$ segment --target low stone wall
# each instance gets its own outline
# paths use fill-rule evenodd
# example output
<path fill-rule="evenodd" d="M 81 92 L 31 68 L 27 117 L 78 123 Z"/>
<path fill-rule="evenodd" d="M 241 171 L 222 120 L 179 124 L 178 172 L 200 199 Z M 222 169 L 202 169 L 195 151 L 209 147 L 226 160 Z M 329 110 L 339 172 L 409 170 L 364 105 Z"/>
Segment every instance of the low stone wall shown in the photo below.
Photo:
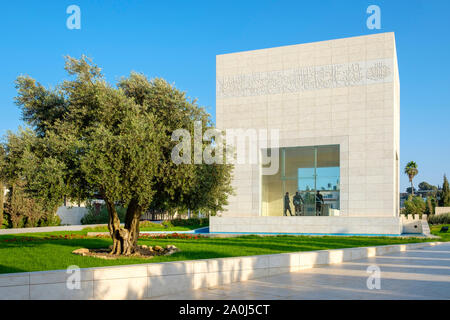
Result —
<path fill-rule="evenodd" d="M 210 232 L 226 232 L 237 233 L 241 232 L 258 233 L 301 233 L 324 234 L 357 234 L 398 235 L 402 233 L 402 226 L 400 217 L 366 217 L 324 216 L 286 216 L 288 217 L 272 216 L 244 217 L 219 217 L 215 216 L 210 218 Z"/>
<path fill-rule="evenodd" d="M 57 209 L 57 214 L 61 219 L 61 224 L 66 225 L 81 225 L 81 219 L 87 214 L 88 210 L 87 208 L 83 207 L 73 207 L 62 206 Z"/>
<path fill-rule="evenodd" d="M 34 300 L 43 299 L 142 299 L 183 292 L 195 289 L 218 286 L 231 283 L 291 272 L 323 265 L 333 264 L 396 252 L 436 245 L 440 242 L 427 242 L 410 244 L 314 251 L 254 256 L 199 260 L 107 267 L 81 269 L 80 277 L 81 283 L 80 289 L 68 289 L 67 283 L 71 276 L 66 270 L 5 274 L 0 274 L 0 299 L 30 299 Z"/>
<path fill-rule="evenodd" d="M 435 215 L 438 215 L 450 213 L 450 207 L 435 207 Z"/>
<path fill-rule="evenodd" d="M 100 225 L 74 225 L 72 226 L 57 226 L 45 227 L 23 228 L 22 228 L 0 229 L 0 235 L 13 234 L 34 233 L 46 232 L 67 231 L 81 231 L 83 228 L 97 226 L 102 226 Z"/>
<path fill-rule="evenodd" d="M 420 220 L 417 214 L 413 219 L 412 215 L 405 216 L 403 215 L 402 214 L 401 219 L 402 219 L 403 233 L 408 234 L 421 234 L 423 233 L 422 226 L 422 220 Z M 425 221 L 426 223 L 426 219 L 425 217 Z"/>

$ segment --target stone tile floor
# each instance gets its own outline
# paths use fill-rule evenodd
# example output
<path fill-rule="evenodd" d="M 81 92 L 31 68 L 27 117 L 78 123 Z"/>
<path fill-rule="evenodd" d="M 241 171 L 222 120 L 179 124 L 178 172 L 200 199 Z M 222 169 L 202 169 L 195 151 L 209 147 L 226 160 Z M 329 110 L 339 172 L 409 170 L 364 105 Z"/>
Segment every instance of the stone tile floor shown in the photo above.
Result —
<path fill-rule="evenodd" d="M 206 289 L 202 289 L 171 295 L 158 297 L 153 299 L 222 300 L 247 299 L 264 300 L 292 299 L 296 300 L 311 299 L 369 299 L 450 299 L 450 243 L 444 243 L 437 246 L 411 250 L 333 265 L 313 268 L 301 271 L 242 282 Z M 370 275 L 366 269 L 373 264 L 380 268 L 381 274 L 380 289 L 368 289 L 367 280 Z"/>

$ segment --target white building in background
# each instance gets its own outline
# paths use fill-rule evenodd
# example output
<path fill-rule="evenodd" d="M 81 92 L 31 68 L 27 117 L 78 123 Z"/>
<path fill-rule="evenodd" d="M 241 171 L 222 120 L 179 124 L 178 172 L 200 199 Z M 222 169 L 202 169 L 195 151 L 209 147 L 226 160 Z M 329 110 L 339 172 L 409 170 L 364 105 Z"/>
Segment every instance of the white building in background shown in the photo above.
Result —
<path fill-rule="evenodd" d="M 273 175 L 261 175 L 262 164 L 235 164 L 233 184 L 237 195 L 231 197 L 228 208 L 218 216 L 210 218 L 211 232 L 333 233 L 372 234 L 401 234 L 402 224 L 399 214 L 399 162 L 400 86 L 394 33 L 381 33 L 372 35 L 227 54 L 217 56 L 216 67 L 216 116 L 218 129 L 279 129 L 279 148 L 271 151 L 279 153 L 279 171 Z M 302 205 L 296 209 L 293 203 L 293 197 L 297 191 L 302 196 Z M 291 213 L 285 210 L 285 197 L 288 191 Z M 316 198 L 318 189 L 323 200 Z"/>

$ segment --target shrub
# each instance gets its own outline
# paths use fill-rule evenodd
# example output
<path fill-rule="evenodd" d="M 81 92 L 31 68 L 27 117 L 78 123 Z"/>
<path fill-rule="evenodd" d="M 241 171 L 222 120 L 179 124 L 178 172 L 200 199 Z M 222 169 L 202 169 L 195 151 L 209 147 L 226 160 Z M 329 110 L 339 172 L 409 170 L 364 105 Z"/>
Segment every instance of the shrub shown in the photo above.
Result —
<path fill-rule="evenodd" d="M 139 225 L 140 227 L 140 229 L 145 228 L 147 228 L 151 230 L 158 230 L 161 228 L 161 224 L 149 221 L 140 221 Z M 83 228 L 83 231 L 92 232 L 104 232 L 108 231 L 108 227 L 106 226 L 96 226 L 94 227 L 87 227 Z M 172 225 L 169 222 L 168 226 Z"/>
<path fill-rule="evenodd" d="M 42 227 L 47 226 L 59 226 L 61 222 L 61 221 L 60 217 L 56 214 L 52 215 L 49 215 L 45 217 L 40 219 L 38 223 L 38 226 Z"/>
<path fill-rule="evenodd" d="M 417 196 L 413 197 L 414 196 L 410 195 L 404 204 L 405 206 L 403 212 L 407 217 L 410 213 L 414 219 L 416 214 L 420 217 L 418 218 L 421 219 L 426 210 L 426 206 L 425 202 L 421 197 Z"/>
<path fill-rule="evenodd" d="M 426 202 L 426 208 L 425 212 L 429 217 L 429 215 L 433 215 L 435 211 L 436 201 L 436 199 L 434 197 L 430 196 L 428 196 Z"/>
<path fill-rule="evenodd" d="M 1 226 L 0 224 L 0 229 L 15 228 L 37 227 L 54 226 L 59 226 L 61 222 L 60 217 L 56 214 L 49 214 L 41 217 L 36 221 L 29 220 L 27 217 L 16 216 L 15 224 L 12 223 L 9 215 L 5 214 L 3 221 Z"/>
<path fill-rule="evenodd" d="M 177 219 L 171 220 L 172 225 L 175 226 L 208 226 L 209 224 L 209 219 L 207 218 L 191 218 L 189 219 Z"/>
<path fill-rule="evenodd" d="M 0 225 L 0 229 L 5 229 L 10 227 L 9 222 L 6 215 L 4 214 L 2 214 L 3 219 L 2 220 L 2 224 Z"/>
<path fill-rule="evenodd" d="M 88 208 L 88 212 L 81 220 L 82 225 L 87 224 L 104 224 L 109 222 L 109 215 L 107 209 L 105 205 L 101 205 L 99 212 L 96 212 L 95 207 L 91 205 L 88 205 L 87 210 Z M 125 219 L 126 209 L 120 206 L 116 206 L 116 208 L 119 218 L 122 223 Z"/>
<path fill-rule="evenodd" d="M 428 219 L 428 223 L 433 225 L 446 224 L 450 224 L 450 213 L 446 213 L 448 214 L 433 215 L 429 216 Z"/>
<path fill-rule="evenodd" d="M 167 221 L 163 221 L 161 224 L 166 228 L 169 228 L 174 227 L 174 226 L 170 220 L 165 220 Z"/>
<path fill-rule="evenodd" d="M 50 210 L 46 210 L 43 205 L 29 195 L 25 190 L 23 181 L 18 181 L 9 187 L 9 191 L 6 198 L 3 209 L 4 210 L 2 226 L 8 228 L 38 227 L 41 226 L 52 226 L 60 224 L 60 220 L 56 213 Z"/>
<path fill-rule="evenodd" d="M 444 175 L 444 179 L 442 189 L 440 195 L 440 201 L 439 205 L 442 206 L 450 206 L 450 189 L 448 180 L 445 174 Z"/>
<path fill-rule="evenodd" d="M 155 223 L 150 221 L 141 221 L 139 225 L 141 227 L 139 228 L 148 227 L 159 227 L 160 225 L 159 223 Z"/>

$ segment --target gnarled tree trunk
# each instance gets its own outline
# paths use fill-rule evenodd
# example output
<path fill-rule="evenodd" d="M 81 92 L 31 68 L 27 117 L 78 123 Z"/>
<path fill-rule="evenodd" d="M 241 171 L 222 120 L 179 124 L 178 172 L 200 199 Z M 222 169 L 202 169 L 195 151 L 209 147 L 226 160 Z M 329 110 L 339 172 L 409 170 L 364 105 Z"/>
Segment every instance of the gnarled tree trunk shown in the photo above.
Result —
<path fill-rule="evenodd" d="M 137 242 L 139 235 L 139 224 L 140 218 L 142 214 L 142 208 L 138 205 L 136 201 L 132 200 L 129 204 L 127 209 L 125 221 L 125 228 L 129 233 L 129 241 L 131 253 L 135 251 L 137 247 Z"/>
<path fill-rule="evenodd" d="M 135 252 L 137 247 L 137 242 L 139 234 L 139 219 L 142 213 L 142 208 L 138 206 L 136 201 L 132 200 L 129 204 L 127 209 L 124 229 L 120 225 L 120 220 L 113 202 L 105 200 L 109 215 L 109 221 L 108 226 L 111 237 L 113 241 L 113 246 L 110 254 L 117 255 L 129 255 Z"/>

